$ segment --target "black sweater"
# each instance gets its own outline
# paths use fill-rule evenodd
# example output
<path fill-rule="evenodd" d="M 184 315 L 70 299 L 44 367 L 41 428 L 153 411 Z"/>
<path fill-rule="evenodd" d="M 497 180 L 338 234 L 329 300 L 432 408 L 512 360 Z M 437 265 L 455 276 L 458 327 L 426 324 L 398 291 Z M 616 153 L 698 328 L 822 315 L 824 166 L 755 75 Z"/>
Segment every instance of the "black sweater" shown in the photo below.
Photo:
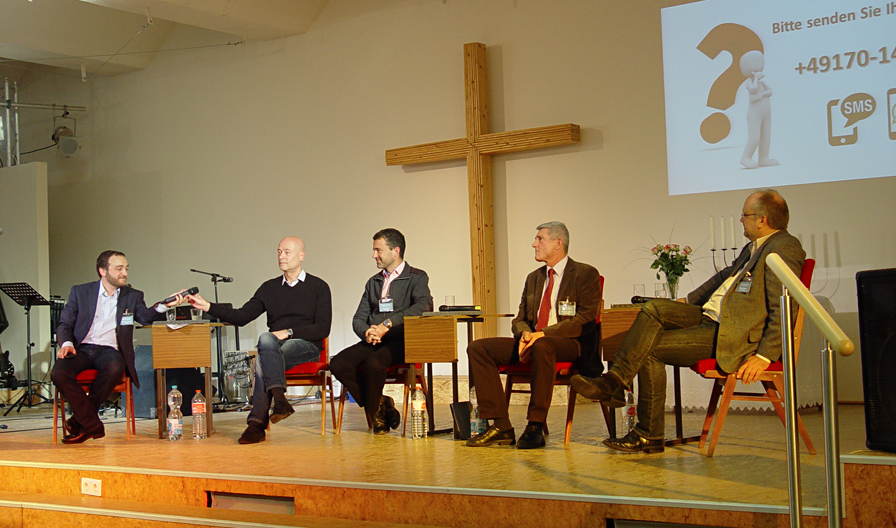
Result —
<path fill-rule="evenodd" d="M 220 304 L 212 303 L 208 311 L 210 315 L 217 317 L 224 321 L 238 326 L 242 326 L 254 320 L 263 313 L 267 312 L 267 325 L 270 332 L 292 328 L 294 337 L 308 340 L 322 347 L 322 340 L 329 335 L 332 315 L 330 287 L 322 279 L 306 273 L 305 280 L 297 283 L 291 287 L 283 283 L 283 276 L 279 276 L 263 283 L 251 298 L 239 309 L 229 308 Z"/>

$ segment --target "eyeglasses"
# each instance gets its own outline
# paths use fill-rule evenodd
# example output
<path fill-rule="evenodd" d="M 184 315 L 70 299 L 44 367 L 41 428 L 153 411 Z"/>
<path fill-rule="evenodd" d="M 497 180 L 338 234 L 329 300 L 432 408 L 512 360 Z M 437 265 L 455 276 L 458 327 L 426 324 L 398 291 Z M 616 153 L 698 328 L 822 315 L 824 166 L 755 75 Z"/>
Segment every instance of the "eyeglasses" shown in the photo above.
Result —
<path fill-rule="evenodd" d="M 757 214 L 754 213 L 748 214 L 742 212 L 741 215 L 741 219 L 752 216 L 756 216 Z"/>

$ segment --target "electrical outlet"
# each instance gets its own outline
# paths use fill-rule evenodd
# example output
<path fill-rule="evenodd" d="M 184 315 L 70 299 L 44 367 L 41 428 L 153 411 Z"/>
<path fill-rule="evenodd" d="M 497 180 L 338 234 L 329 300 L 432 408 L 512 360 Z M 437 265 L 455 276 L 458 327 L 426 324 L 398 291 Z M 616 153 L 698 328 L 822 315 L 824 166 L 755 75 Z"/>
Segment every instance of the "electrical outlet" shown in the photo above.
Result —
<path fill-rule="evenodd" d="M 102 483 L 100 479 L 81 478 L 81 493 L 86 495 L 90 495 L 100 497 L 102 496 Z"/>

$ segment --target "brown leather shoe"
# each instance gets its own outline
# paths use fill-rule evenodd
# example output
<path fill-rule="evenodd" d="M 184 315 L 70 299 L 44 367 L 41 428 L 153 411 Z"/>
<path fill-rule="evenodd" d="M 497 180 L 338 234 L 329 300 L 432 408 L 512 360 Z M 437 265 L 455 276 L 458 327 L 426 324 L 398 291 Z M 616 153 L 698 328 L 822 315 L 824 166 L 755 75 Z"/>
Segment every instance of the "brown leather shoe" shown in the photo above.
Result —
<path fill-rule="evenodd" d="M 465 445 L 472 447 L 483 447 L 493 445 L 515 445 L 516 442 L 514 429 L 510 429 L 506 431 L 501 431 L 494 424 L 481 434 L 468 440 Z"/>
<path fill-rule="evenodd" d="M 238 440 L 238 444 L 252 444 L 259 443 L 265 440 L 266 435 L 264 427 L 252 421 L 247 427 Z"/>
<path fill-rule="evenodd" d="M 664 451 L 665 443 L 664 439 L 659 439 L 651 440 L 644 438 L 633 430 L 622 438 L 609 438 L 603 441 L 604 445 L 613 449 L 629 452 L 660 453 Z"/>
<path fill-rule="evenodd" d="M 587 398 L 600 401 L 605 403 L 610 407 L 623 407 L 625 403 L 624 387 L 617 377 L 612 374 L 606 373 L 599 377 L 594 378 L 577 375 L 572 376 L 570 383 L 576 392 Z"/>
<path fill-rule="evenodd" d="M 271 411 L 270 420 L 271 424 L 275 424 L 291 415 L 295 412 L 294 409 L 290 403 L 286 401 L 275 401 Z"/>

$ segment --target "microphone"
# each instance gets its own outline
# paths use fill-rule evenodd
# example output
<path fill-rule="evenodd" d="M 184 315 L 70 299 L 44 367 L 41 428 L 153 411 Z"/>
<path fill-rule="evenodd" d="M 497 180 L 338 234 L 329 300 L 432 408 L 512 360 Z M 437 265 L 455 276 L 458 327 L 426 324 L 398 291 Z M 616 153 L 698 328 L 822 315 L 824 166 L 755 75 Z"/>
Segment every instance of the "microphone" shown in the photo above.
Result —
<path fill-rule="evenodd" d="M 199 288 L 195 286 L 190 288 L 181 294 L 183 296 L 195 294 L 199 292 Z M 175 300 L 176 300 L 176 296 L 171 296 L 159 302 L 158 304 L 166 304 Z"/>
<path fill-rule="evenodd" d="M 231 277 L 225 277 L 221 276 L 220 278 L 219 276 L 219 282 L 229 283 L 233 282 L 233 278 Z"/>
<path fill-rule="evenodd" d="M 634 304 L 638 304 L 645 303 L 653 299 L 654 299 L 654 297 L 634 296 L 631 299 L 631 303 Z"/>

